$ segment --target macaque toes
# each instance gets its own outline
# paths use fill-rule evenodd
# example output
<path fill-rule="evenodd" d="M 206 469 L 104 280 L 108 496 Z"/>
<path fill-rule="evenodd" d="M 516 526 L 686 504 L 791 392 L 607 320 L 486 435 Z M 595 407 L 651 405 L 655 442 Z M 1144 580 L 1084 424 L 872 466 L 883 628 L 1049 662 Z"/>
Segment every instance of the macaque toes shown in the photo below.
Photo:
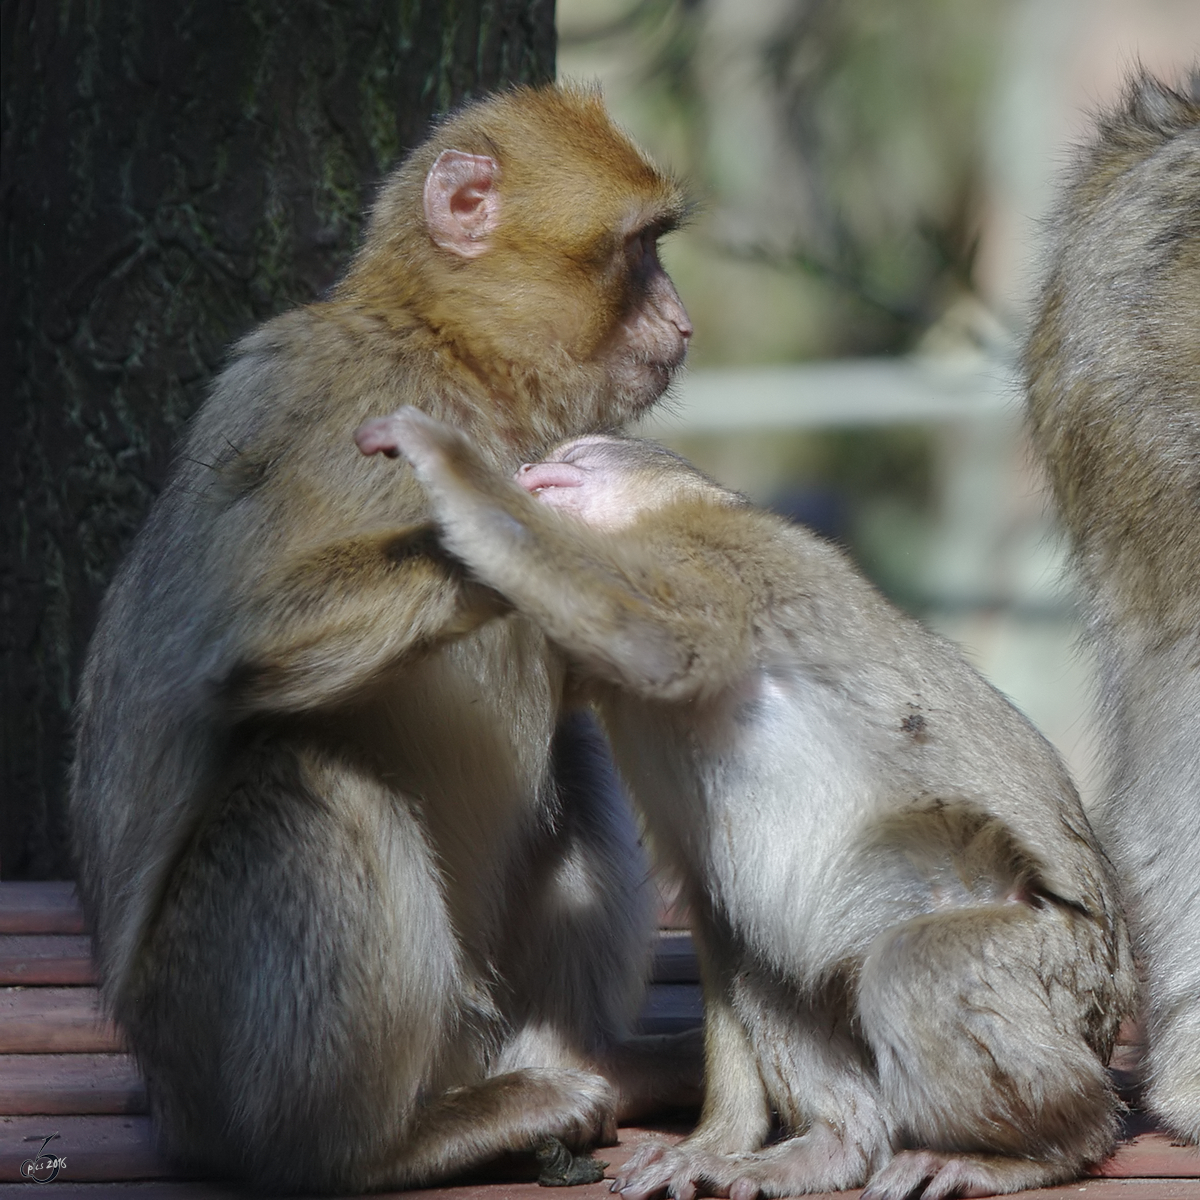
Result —
<path fill-rule="evenodd" d="M 1011 1191 L 1068 1179 L 1112 1149 L 1119 1108 L 1104 1067 L 1134 990 L 1127 939 L 1110 874 L 1059 759 L 1035 730 L 948 645 L 888 605 L 833 546 L 722 489 L 665 449 L 605 435 L 580 438 L 506 479 L 459 433 L 408 408 L 357 430 L 360 450 L 404 455 L 425 487 L 444 548 L 543 630 L 569 661 L 572 682 L 594 701 L 659 859 L 678 877 L 691 908 L 705 986 L 707 1091 L 699 1128 L 678 1147 L 649 1144 L 619 1173 L 613 1189 L 634 1200 L 667 1191 L 682 1200 L 704 1191 L 746 1200 L 867 1184 L 867 1196 L 900 1200 Z M 783 1136 L 768 1145 L 774 1112 Z"/>
<path fill-rule="evenodd" d="M 1099 118 L 1097 138 L 1083 155 L 1061 205 L 1049 275 L 1025 356 L 1032 433 L 1048 468 L 1060 512 L 1072 540 L 1100 674 L 1099 722 L 1108 769 L 1107 786 L 1092 819 L 1125 887 L 1136 954 L 1145 980 L 1146 1104 L 1176 1136 L 1200 1145 L 1200 71 L 1198 67 L 1182 92 L 1144 76 L 1133 81 L 1122 104 Z"/>
<path fill-rule="evenodd" d="M 685 355 L 692 326 L 657 256 L 657 240 L 684 215 L 679 189 L 611 124 L 597 95 L 579 90 L 518 88 L 450 115 L 381 187 L 361 249 L 328 299 L 277 317 L 241 341 L 193 422 L 172 474 L 107 595 L 81 680 L 71 804 L 81 889 L 96 938 L 103 993 L 138 1058 L 163 1146 L 196 1171 L 237 1176 L 264 1190 L 354 1191 L 421 1184 L 557 1137 L 575 1148 L 612 1138 L 616 1121 L 688 1081 L 659 1043 L 622 1041 L 642 992 L 653 915 L 635 829 L 590 716 L 567 711 L 563 660 L 534 622 L 470 579 L 431 538 L 423 493 L 410 474 L 360 456 L 347 434 L 371 414 L 411 401 L 468 431 L 484 460 L 505 473 L 566 437 L 616 425 L 656 401 Z"/>

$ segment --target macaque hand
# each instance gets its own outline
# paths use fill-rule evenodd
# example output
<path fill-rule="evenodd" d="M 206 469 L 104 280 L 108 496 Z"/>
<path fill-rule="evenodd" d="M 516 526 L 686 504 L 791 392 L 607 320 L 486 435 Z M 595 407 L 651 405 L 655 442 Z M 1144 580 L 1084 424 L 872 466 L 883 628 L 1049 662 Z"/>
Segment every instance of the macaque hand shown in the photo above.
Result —
<path fill-rule="evenodd" d="M 368 456 L 380 453 L 392 458 L 404 457 L 419 475 L 423 475 L 431 465 L 438 461 L 462 439 L 456 431 L 412 405 L 405 405 L 389 416 L 371 419 L 359 426 L 354 435 L 354 439 L 361 453 Z"/>

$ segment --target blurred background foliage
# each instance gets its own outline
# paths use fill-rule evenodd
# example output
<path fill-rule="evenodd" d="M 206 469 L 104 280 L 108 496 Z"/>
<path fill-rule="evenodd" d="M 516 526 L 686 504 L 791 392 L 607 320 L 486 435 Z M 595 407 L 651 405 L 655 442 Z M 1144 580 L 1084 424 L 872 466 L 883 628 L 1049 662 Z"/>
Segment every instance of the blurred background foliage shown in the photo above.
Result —
<path fill-rule="evenodd" d="M 663 250 L 695 322 L 692 367 L 902 353 L 921 348 L 957 351 L 1004 343 L 1004 330 L 976 294 L 972 276 L 982 209 L 984 154 L 980 132 L 995 82 L 1009 0 L 758 0 L 558 0 L 559 78 L 600 79 L 612 106 L 654 156 L 673 165 L 699 201 L 697 218 Z M 678 447 L 723 478 L 847 543 L 865 567 L 893 596 L 920 608 L 921 568 L 935 496 L 936 432 L 907 425 L 705 438 L 684 435 Z"/>
<path fill-rule="evenodd" d="M 648 149 L 684 177 L 701 203 L 698 219 L 666 251 L 696 310 L 696 365 L 903 352 L 913 348 L 935 323 L 972 291 L 972 264 L 978 240 L 983 153 L 980 131 L 994 84 L 1007 0 L 797 0 L 781 4 L 770 0 L 558 0 L 559 78 L 600 79 L 611 104 Z"/>
<path fill-rule="evenodd" d="M 557 0 L 558 78 L 600 83 L 611 110 L 657 160 L 674 168 L 698 203 L 695 221 L 664 244 L 663 256 L 696 325 L 688 371 L 675 402 L 665 401 L 650 430 L 724 482 L 840 541 L 888 595 L 962 643 L 969 656 L 1057 742 L 1087 789 L 1096 753 L 1088 721 L 1092 666 L 1075 647 L 1078 630 L 1060 539 L 1023 435 L 1014 353 L 1036 292 L 1040 246 L 1059 180 L 1097 107 L 1112 103 L 1137 64 L 1174 80 L 1200 55 L 1200 3 L 1180 0 Z M 927 405 L 904 403 L 917 366 L 959 377 L 963 409 L 931 421 Z M 753 369 L 794 363 L 794 416 L 756 409 Z M 689 391 L 705 372 L 718 379 L 718 407 L 746 412 L 744 427 L 699 419 Z M 895 363 L 897 387 L 882 386 L 868 420 L 861 404 L 862 359 Z"/>

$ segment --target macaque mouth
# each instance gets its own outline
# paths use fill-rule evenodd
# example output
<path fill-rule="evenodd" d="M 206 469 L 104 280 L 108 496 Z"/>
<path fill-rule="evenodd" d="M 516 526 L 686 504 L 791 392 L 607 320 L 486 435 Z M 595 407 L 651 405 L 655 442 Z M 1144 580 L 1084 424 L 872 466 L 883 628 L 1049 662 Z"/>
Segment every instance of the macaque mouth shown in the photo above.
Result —
<path fill-rule="evenodd" d="M 565 462 L 551 462 L 526 463 L 519 468 L 514 477 L 519 486 L 528 492 L 535 493 L 549 488 L 582 486 L 585 481 L 585 473 L 581 468 Z"/>

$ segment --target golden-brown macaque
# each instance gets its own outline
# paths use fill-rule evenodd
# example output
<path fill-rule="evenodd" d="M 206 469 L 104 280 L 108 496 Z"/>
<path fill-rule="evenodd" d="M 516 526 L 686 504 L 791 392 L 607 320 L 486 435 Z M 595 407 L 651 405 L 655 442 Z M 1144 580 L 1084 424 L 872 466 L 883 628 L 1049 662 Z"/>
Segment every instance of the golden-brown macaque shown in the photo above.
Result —
<path fill-rule="evenodd" d="M 193 423 L 172 475 L 107 596 L 82 679 L 71 803 L 84 898 L 95 929 L 104 993 L 139 1059 L 166 1147 L 201 1170 L 233 1174 L 268 1189 L 355 1190 L 422 1183 L 554 1134 L 577 1147 L 612 1135 L 616 1108 L 637 1105 L 612 1063 L 646 1064 L 631 1053 L 609 1054 L 639 998 L 651 915 L 635 833 L 587 715 L 563 715 L 564 667 L 534 624 L 467 579 L 430 536 L 423 494 L 409 473 L 359 455 L 347 433 L 370 414 L 409 401 L 469 431 L 490 463 L 506 472 L 568 435 L 614 426 L 654 402 L 685 355 L 691 325 L 656 256 L 656 239 L 682 216 L 680 192 L 613 126 L 593 93 L 515 89 L 452 115 L 383 185 L 361 249 L 329 300 L 282 315 L 242 340 Z"/>
<path fill-rule="evenodd" d="M 705 989 L 707 1091 L 700 1127 L 678 1147 L 648 1144 L 620 1171 L 613 1187 L 629 1200 L 663 1192 L 687 1200 L 702 1190 L 743 1200 L 865 1185 L 873 1200 L 985 1195 L 1068 1180 L 1112 1149 L 1119 1106 L 1104 1068 L 1121 1018 L 1133 1007 L 1132 960 L 1113 882 L 1064 769 L 1048 743 L 948 645 L 888 605 L 833 546 L 724 490 L 659 446 L 595 435 L 572 441 L 507 481 L 457 432 L 410 408 L 359 428 L 360 449 L 404 454 L 426 488 L 445 548 L 544 630 L 594 699 L 659 859 L 679 878 L 692 912 Z M 766 1146 L 775 1117 L 783 1137 Z"/>
<path fill-rule="evenodd" d="M 1107 789 L 1092 819 L 1124 882 L 1138 959 L 1145 979 L 1146 1097 L 1150 1107 L 1181 1139 L 1200 1144 L 1200 74 L 1197 69 L 1185 94 L 1143 76 L 1133 82 L 1122 105 L 1099 118 L 1099 129 L 1064 196 L 1040 314 L 1026 349 L 1030 418 L 1037 447 L 1046 461 L 1089 606 L 1089 629 L 1100 663 L 1100 720 L 1108 766 Z"/>

